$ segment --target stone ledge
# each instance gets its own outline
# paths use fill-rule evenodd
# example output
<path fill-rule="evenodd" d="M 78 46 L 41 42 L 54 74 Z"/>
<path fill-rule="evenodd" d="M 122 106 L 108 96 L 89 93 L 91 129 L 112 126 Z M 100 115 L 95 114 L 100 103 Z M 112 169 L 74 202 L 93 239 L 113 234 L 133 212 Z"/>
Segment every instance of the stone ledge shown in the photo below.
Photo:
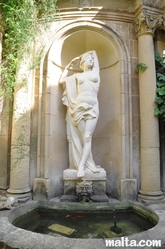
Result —
<path fill-rule="evenodd" d="M 85 176 L 81 179 L 86 180 L 101 180 L 105 181 L 106 179 L 106 171 L 102 168 L 100 168 L 100 172 L 96 172 L 96 173 L 93 172 L 88 169 L 85 170 Z M 75 169 L 67 169 L 63 171 L 63 179 L 66 180 L 75 180 L 79 179 L 77 177 L 77 170 Z"/>
<path fill-rule="evenodd" d="M 109 202 L 109 197 L 108 199 L 107 195 L 103 194 L 105 195 L 92 195 L 91 197 L 91 201 L 94 202 Z M 60 199 L 61 202 L 68 202 L 66 201 L 73 202 L 77 202 L 77 197 L 74 195 L 63 195 Z"/>

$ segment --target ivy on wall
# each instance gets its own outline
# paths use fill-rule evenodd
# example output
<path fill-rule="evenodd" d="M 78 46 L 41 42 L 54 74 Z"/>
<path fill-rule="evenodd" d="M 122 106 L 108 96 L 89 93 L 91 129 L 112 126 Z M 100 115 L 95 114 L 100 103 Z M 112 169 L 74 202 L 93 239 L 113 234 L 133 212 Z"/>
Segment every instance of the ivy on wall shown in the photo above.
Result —
<path fill-rule="evenodd" d="M 157 95 L 155 99 L 155 102 L 159 105 L 155 108 L 154 113 L 155 115 L 159 116 L 160 124 L 161 128 L 163 128 L 165 124 L 165 61 L 164 63 L 165 58 L 160 56 L 159 52 L 156 52 L 155 54 L 156 72 L 156 87 L 157 85 L 156 91 Z"/>
<path fill-rule="evenodd" d="M 136 72 L 140 72 L 139 71 L 143 72 L 149 67 L 144 63 L 139 63 L 136 68 L 136 70 L 135 68 Z"/>
<path fill-rule="evenodd" d="M 0 92 L 0 96 L 4 96 L 12 100 L 13 98 L 13 89 L 17 82 L 17 72 L 21 63 L 22 59 L 28 55 L 32 48 L 31 47 L 34 42 L 39 30 L 41 26 L 45 29 L 49 27 L 49 25 L 54 19 L 57 11 L 56 4 L 56 0 L 1 0 L 0 3 L 1 16 L 0 20 L 2 24 L 4 30 L 3 41 L 3 51 L 2 64 L 0 69 L 1 79 Z M 38 63 L 41 56 L 38 52 L 32 57 L 36 59 L 32 61 L 34 67 Z"/>

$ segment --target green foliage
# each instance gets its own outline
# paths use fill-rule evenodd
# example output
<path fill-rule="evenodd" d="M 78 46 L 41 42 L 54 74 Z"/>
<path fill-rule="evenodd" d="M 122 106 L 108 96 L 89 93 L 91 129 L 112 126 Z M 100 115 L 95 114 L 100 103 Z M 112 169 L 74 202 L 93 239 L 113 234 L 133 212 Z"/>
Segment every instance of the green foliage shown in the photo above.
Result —
<path fill-rule="evenodd" d="M 144 63 L 139 63 L 136 68 L 136 72 L 140 72 L 139 71 L 143 72 L 149 67 Z"/>
<path fill-rule="evenodd" d="M 157 88 L 156 87 L 157 98 L 156 96 L 155 101 L 158 105 L 159 106 L 154 109 L 154 114 L 158 116 L 159 116 L 161 126 L 163 127 L 165 122 L 165 67 L 164 58 L 159 56 L 161 55 L 157 52 L 155 54 L 156 72 L 156 80 L 157 80 L 156 84 Z"/>
<path fill-rule="evenodd" d="M 3 59 L 0 72 L 1 74 L 1 84 L 0 95 L 4 95 L 10 99 L 13 99 L 13 90 L 17 80 L 16 77 L 18 69 L 23 58 L 27 56 L 32 48 L 33 43 L 40 27 L 42 24 L 42 27 L 47 28 L 49 23 L 53 21 L 56 13 L 56 0 L 0 0 L 0 7 L 2 11 L 2 15 L 1 17 L 4 28 L 4 38 L 3 55 Z M 40 63 L 38 61 L 34 63 L 34 59 L 32 68 Z M 37 61 L 41 56 L 41 55 L 37 57 Z"/>
<path fill-rule="evenodd" d="M 39 44 L 36 50 L 35 43 L 36 39 L 40 33 L 49 27 L 52 21 L 54 21 L 56 13 L 56 0 L 0 0 L 0 21 L 2 25 L 4 30 L 3 39 L 2 61 L 0 69 L 0 100 L 8 100 L 5 109 L 4 113 L 6 113 L 7 121 L 9 117 L 9 112 L 14 112 L 12 103 L 13 101 L 14 89 L 17 90 L 21 88 L 25 91 L 27 90 L 28 75 L 30 69 L 38 67 L 43 54 L 44 47 L 43 46 L 42 41 L 40 41 L 40 47 Z M 19 135 L 17 138 L 17 142 L 18 146 L 17 151 L 17 158 L 12 159 L 12 164 L 14 161 L 15 167 L 19 161 L 29 156 L 29 151 L 26 150 L 24 145 L 27 143 L 26 138 L 26 132 L 27 128 L 23 127 L 21 131 L 19 131 Z M 25 120 L 22 123 L 26 124 L 26 120 L 28 117 L 27 112 L 20 117 Z M 26 68 L 20 76 L 19 68 L 22 67 Z M 27 63 L 27 58 L 28 58 L 30 63 Z M 3 115 L 3 123 L 5 119 Z"/>

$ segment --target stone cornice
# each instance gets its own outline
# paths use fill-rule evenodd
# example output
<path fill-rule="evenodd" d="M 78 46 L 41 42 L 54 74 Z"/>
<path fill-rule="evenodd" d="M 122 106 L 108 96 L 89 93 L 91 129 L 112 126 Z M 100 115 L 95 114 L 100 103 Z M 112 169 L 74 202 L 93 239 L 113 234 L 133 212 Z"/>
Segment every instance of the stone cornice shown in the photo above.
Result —
<path fill-rule="evenodd" d="M 134 24 L 135 30 L 138 36 L 145 33 L 150 33 L 150 34 L 154 35 L 155 30 L 160 27 L 163 29 L 164 29 L 165 25 L 165 16 L 163 11 L 157 9 L 149 8 L 145 6 L 146 7 L 141 8 L 135 16 L 135 19 Z"/>
<path fill-rule="evenodd" d="M 88 8 L 74 8 L 60 9 L 60 10 L 57 16 L 57 19 L 66 20 L 70 20 L 82 18 L 96 20 L 117 21 L 126 22 L 130 22 L 132 23 L 134 19 L 134 12 L 125 11 L 121 11 L 112 9 L 108 9 L 99 7 L 90 7 Z"/>
<path fill-rule="evenodd" d="M 142 5 L 135 11 L 131 12 L 127 11 L 123 11 L 98 7 L 72 8 L 61 9 L 58 14 L 56 18 L 64 21 L 69 20 L 89 20 L 93 21 L 95 20 L 102 21 L 123 22 L 130 23 L 134 23 L 134 26 L 137 37 L 142 34 L 146 33 L 150 34 L 154 36 L 155 30 L 159 28 L 164 29 L 165 31 L 165 9 Z"/>
<path fill-rule="evenodd" d="M 77 8 L 79 7 L 59 9 L 59 12 L 56 17 L 56 20 L 62 20 L 85 19 L 107 21 L 115 21 L 133 23 L 135 24 L 135 30 L 139 36 L 142 33 L 147 32 L 154 33 L 155 29 L 160 26 L 165 26 L 165 10 L 163 9 L 155 8 L 147 6 L 141 6 L 140 8 L 135 11 L 130 12 L 128 11 L 122 11 L 118 9 L 114 10 L 115 9 L 110 9 L 99 7 L 93 7 Z"/>

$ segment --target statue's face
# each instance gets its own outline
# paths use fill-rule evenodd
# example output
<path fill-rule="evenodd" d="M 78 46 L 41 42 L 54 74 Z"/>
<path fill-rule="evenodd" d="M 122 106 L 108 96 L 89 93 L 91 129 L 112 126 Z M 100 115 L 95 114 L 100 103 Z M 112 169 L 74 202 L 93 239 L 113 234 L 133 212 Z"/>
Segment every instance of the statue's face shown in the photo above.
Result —
<path fill-rule="evenodd" d="M 89 54 L 87 54 L 84 58 L 84 67 L 86 65 L 90 67 L 93 67 L 93 59 L 91 55 Z"/>
<path fill-rule="evenodd" d="M 91 68 L 93 67 L 93 57 L 89 54 L 85 54 L 82 58 L 80 64 L 82 69 L 86 67 Z"/>

